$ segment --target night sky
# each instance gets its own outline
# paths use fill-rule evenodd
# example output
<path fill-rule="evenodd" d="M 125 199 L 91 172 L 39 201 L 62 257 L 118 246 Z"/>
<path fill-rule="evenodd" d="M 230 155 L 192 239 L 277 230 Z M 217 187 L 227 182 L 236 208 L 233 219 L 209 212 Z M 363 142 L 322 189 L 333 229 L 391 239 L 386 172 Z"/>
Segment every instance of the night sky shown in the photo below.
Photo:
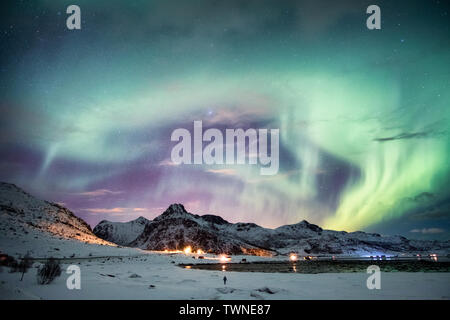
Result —
<path fill-rule="evenodd" d="M 315 1 L 49 1 L 8 1 L 2 4 L 0 27 L 0 180 L 14 183 L 36 196 L 63 204 L 93 226 L 101 220 L 126 221 L 142 216 L 152 219 L 172 203 L 183 203 L 188 211 L 199 214 L 217 214 L 232 222 L 253 222 L 266 227 L 276 227 L 305 219 L 326 228 L 351 231 L 360 230 L 428 239 L 450 239 L 450 34 L 449 1 Z M 280 128 L 280 169 L 277 175 L 261 176 L 257 165 L 174 165 L 169 156 L 175 143 L 170 141 L 171 132 L 178 127 L 192 130 L 194 120 L 202 120 L 205 128 Z M 67 30 L 66 9 L 71 3 L 81 7 L 82 30 Z M 381 7 L 381 30 L 368 30 L 366 8 L 373 3 Z"/>

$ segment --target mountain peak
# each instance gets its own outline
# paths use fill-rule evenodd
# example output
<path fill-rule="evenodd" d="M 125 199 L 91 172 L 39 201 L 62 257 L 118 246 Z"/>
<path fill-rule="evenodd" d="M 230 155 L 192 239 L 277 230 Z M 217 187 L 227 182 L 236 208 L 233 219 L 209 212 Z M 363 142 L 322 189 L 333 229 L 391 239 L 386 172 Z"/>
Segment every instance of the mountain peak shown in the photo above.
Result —
<path fill-rule="evenodd" d="M 134 222 L 144 224 L 142 223 L 147 223 L 151 221 L 146 218 L 142 216 L 139 216 L 138 218 L 134 220 Z"/>
<path fill-rule="evenodd" d="M 318 232 L 322 231 L 322 228 L 314 224 L 312 224 L 305 220 L 303 220 L 296 224 L 302 227 L 307 228 L 316 232 Z"/>
<path fill-rule="evenodd" d="M 303 231 L 309 230 L 316 233 L 321 232 L 324 230 L 318 226 L 314 224 L 312 224 L 305 220 L 303 220 L 295 224 L 288 225 L 284 225 L 277 228 L 276 230 L 284 230 L 282 231 L 291 230 L 305 230 Z"/>
<path fill-rule="evenodd" d="M 166 211 L 162 214 L 181 213 L 187 213 L 187 212 L 182 204 L 174 203 L 176 204 L 171 204 Z"/>
<path fill-rule="evenodd" d="M 183 205 L 178 203 L 173 203 L 175 204 L 171 204 L 161 215 L 154 219 L 156 220 L 165 219 L 171 217 L 184 217 L 191 214 L 188 213 Z"/>
<path fill-rule="evenodd" d="M 0 187 L 3 188 L 11 188 L 11 189 L 13 188 L 19 190 L 19 189 L 22 190 L 14 184 L 6 182 L 4 182 L 0 181 Z"/>
<path fill-rule="evenodd" d="M 221 225 L 229 224 L 230 223 L 221 217 L 216 215 L 209 214 L 205 214 L 207 215 L 202 215 L 201 218 L 205 221 L 216 224 Z"/>

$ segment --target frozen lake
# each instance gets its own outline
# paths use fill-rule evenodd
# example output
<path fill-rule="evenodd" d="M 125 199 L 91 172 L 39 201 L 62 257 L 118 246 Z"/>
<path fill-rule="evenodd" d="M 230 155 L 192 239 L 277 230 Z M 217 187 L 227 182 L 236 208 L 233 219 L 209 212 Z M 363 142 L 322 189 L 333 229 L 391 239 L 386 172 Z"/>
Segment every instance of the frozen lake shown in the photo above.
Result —
<path fill-rule="evenodd" d="M 328 273 L 359 272 L 365 272 L 369 266 L 374 265 L 379 266 L 382 272 L 450 272 L 450 261 L 444 261 L 422 260 L 413 259 L 409 260 L 405 259 L 391 260 L 324 260 L 302 261 L 291 262 L 275 261 L 240 263 L 213 263 L 191 264 L 180 264 L 180 268 L 193 269 L 235 272 L 255 272 L 278 273 L 298 273 L 305 274 Z"/>

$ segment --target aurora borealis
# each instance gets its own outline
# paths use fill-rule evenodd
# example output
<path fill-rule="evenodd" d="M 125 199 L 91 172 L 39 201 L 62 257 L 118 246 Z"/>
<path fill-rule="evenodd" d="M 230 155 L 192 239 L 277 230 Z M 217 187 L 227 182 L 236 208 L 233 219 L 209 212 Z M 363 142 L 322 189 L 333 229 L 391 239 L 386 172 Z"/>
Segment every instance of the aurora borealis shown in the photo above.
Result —
<path fill-rule="evenodd" d="M 51 1 L 13 2 L 2 9 L 1 29 L 0 112 L 0 180 L 14 183 L 43 198 L 62 203 L 93 226 L 103 219 L 126 221 L 142 215 L 150 219 L 159 214 L 172 202 L 183 203 L 189 211 L 199 214 L 217 214 L 230 221 L 254 222 L 267 227 L 275 227 L 305 219 L 326 228 L 351 231 L 364 230 L 423 238 L 449 239 L 450 215 L 450 58 L 449 5 L 443 1 L 374 1 L 381 8 L 382 30 L 366 29 L 366 8 L 372 1 L 206 1 Z M 280 128 L 280 167 L 277 176 L 261 176 L 258 168 L 248 165 L 173 165 L 170 161 L 171 148 L 170 133 L 177 128 L 191 128 L 194 120 L 201 120 L 206 128 Z M 81 7 L 82 30 L 67 30 L 65 10 L 72 3 Z"/>

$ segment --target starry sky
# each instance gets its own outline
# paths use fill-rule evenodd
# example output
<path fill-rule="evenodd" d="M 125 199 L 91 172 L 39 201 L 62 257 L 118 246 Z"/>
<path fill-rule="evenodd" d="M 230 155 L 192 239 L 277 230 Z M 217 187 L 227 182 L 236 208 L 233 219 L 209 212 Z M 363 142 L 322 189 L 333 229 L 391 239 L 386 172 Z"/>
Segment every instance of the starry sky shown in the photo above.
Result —
<path fill-rule="evenodd" d="M 101 220 L 126 221 L 142 216 L 152 219 L 172 203 L 183 203 L 189 211 L 199 214 L 217 214 L 232 222 L 253 222 L 266 227 L 276 227 L 305 219 L 326 228 L 351 231 L 362 230 L 422 239 L 450 240 L 450 105 L 450 60 L 449 3 L 445 1 L 325 1 L 307 0 L 285 1 L 37 1 L 2 2 L 0 28 L 0 180 L 14 183 L 39 197 L 63 204 L 93 226 Z M 261 176 L 257 165 L 174 165 L 171 161 L 171 132 L 177 128 L 193 129 L 193 120 L 202 120 L 205 128 L 280 128 L 280 168 L 277 175 Z M 82 30 L 67 30 L 66 7 L 76 3 L 81 9 Z M 368 30 L 366 9 L 371 3 L 381 7 L 381 30 Z"/>

